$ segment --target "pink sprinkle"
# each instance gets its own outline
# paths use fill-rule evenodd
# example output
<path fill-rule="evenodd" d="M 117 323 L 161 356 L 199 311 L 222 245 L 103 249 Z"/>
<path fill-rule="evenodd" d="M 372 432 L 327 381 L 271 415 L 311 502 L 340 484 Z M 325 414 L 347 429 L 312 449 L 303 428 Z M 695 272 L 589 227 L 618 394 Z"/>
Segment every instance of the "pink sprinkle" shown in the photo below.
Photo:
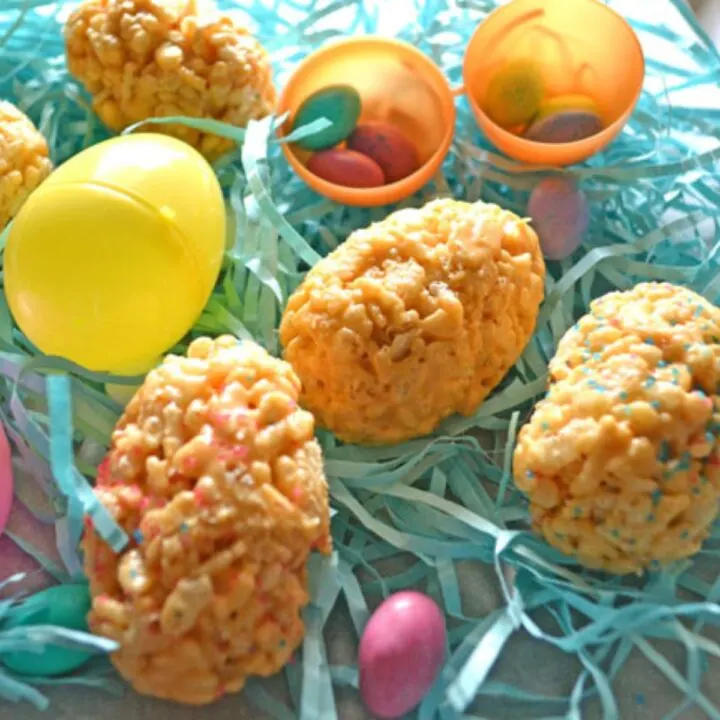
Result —
<path fill-rule="evenodd" d="M 186 459 L 183 463 L 183 467 L 189 470 L 196 468 L 198 464 L 197 458 L 191 456 Z"/>
<path fill-rule="evenodd" d="M 293 499 L 298 500 L 302 498 L 303 496 L 303 492 L 302 488 L 298 485 L 296 485 L 293 489 L 291 494 L 293 498 Z"/>
<path fill-rule="evenodd" d="M 146 511 L 150 505 L 150 500 L 146 495 L 142 500 L 140 504 L 141 511 Z"/>
<path fill-rule="evenodd" d="M 193 492 L 196 502 L 200 505 L 204 505 L 206 501 L 204 494 L 201 488 L 196 487 Z"/>
<path fill-rule="evenodd" d="M 247 447 L 242 445 L 234 447 L 232 451 L 235 458 L 241 460 L 247 457 L 249 451 Z"/>

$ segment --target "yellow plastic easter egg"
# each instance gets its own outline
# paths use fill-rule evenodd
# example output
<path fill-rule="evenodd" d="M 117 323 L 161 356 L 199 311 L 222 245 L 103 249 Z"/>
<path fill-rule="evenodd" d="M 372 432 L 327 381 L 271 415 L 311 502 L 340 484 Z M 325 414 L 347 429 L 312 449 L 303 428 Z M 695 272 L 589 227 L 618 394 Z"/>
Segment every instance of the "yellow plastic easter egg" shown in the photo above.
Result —
<path fill-rule="evenodd" d="M 219 272 L 225 245 L 225 211 L 222 192 L 212 168 L 200 154 L 182 141 L 164 135 L 147 133 L 114 138 L 83 151 L 56 170 L 30 198 L 16 218 L 8 238 L 5 254 L 5 287 L 10 309 L 20 329 L 43 353 L 62 356 L 91 370 L 130 374 L 140 367 L 149 367 L 193 326 L 207 301 Z"/>

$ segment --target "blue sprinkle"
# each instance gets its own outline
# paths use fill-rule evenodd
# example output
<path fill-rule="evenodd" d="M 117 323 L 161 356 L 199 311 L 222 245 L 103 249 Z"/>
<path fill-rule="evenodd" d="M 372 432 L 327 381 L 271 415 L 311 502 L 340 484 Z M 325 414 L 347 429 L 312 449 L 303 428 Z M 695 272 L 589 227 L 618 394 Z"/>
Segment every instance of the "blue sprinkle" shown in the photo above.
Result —
<path fill-rule="evenodd" d="M 705 440 L 710 443 L 714 442 L 715 437 L 714 436 L 711 432 L 706 432 L 705 435 Z"/>
<path fill-rule="evenodd" d="M 279 646 L 280 648 L 284 648 L 286 645 L 286 641 L 283 639 L 282 638 L 279 642 Z"/>
<path fill-rule="evenodd" d="M 687 351 L 691 348 L 691 344 L 689 343 L 685 343 L 683 346 L 684 351 Z"/>
<path fill-rule="evenodd" d="M 661 405 L 660 401 L 656 400 L 654 400 L 650 403 L 653 408 L 657 410 L 661 409 Z"/>
<path fill-rule="evenodd" d="M 188 531 L 189 529 L 189 525 L 186 523 L 188 522 L 182 522 L 179 529 L 181 533 L 184 533 Z"/>
<path fill-rule="evenodd" d="M 686 530 L 680 534 L 680 538 L 684 540 L 688 538 L 689 536 L 689 532 Z"/>
<path fill-rule="evenodd" d="M 549 423 L 545 422 L 544 422 L 542 423 L 541 424 L 541 428 L 543 431 L 547 431 L 551 428 L 550 427 Z"/>
<path fill-rule="evenodd" d="M 640 705 L 644 705 L 645 703 L 645 698 L 644 694 L 638 692 L 635 696 L 635 700 L 636 704 Z"/>
<path fill-rule="evenodd" d="M 575 507 L 573 513 L 574 517 L 581 517 L 583 514 L 583 509 L 579 507 Z"/>
<path fill-rule="evenodd" d="M 690 468 L 691 458 L 690 460 L 690 455 L 688 452 L 684 452 L 681 457 L 679 461 L 677 466 L 678 470 L 686 470 Z"/>
<path fill-rule="evenodd" d="M 653 504 L 655 505 L 659 504 L 660 500 L 661 500 L 663 495 L 661 491 L 659 490 L 654 490 L 651 496 Z"/>
<path fill-rule="evenodd" d="M 656 382 L 656 379 L 650 375 L 645 382 L 645 387 L 648 388 L 652 387 Z"/>
<path fill-rule="evenodd" d="M 595 352 L 592 354 L 592 358 L 595 360 L 599 360 L 603 357 L 602 356 L 600 352 Z"/>
<path fill-rule="evenodd" d="M 619 395 L 620 400 L 625 401 L 627 401 L 629 397 L 629 395 L 627 391 L 621 391 Z"/>
<path fill-rule="evenodd" d="M 698 317 L 702 314 L 703 310 L 703 308 L 701 305 L 697 305 L 694 313 L 694 317 Z"/>
<path fill-rule="evenodd" d="M 706 397 L 706 393 L 701 389 L 700 390 L 699 388 L 694 390 L 695 394 L 696 394 L 700 397 Z"/>
<path fill-rule="evenodd" d="M 133 537 L 135 540 L 137 544 L 142 544 L 144 537 L 141 531 L 138 529 L 133 533 Z"/>
<path fill-rule="evenodd" d="M 619 532 L 617 529 L 613 529 L 611 532 L 611 536 L 615 538 L 618 538 L 619 536 Z"/>
<path fill-rule="evenodd" d="M 526 477 L 529 479 L 531 479 L 535 477 L 535 473 L 531 470 L 527 470 L 526 473 Z"/>
<path fill-rule="evenodd" d="M 670 449 L 669 445 L 666 441 L 662 441 L 659 448 L 658 453 L 658 460 L 662 462 L 666 462 L 670 456 Z"/>
<path fill-rule="evenodd" d="M 644 340 L 645 344 L 652 345 L 656 344 L 652 338 L 647 338 Z"/>
<path fill-rule="evenodd" d="M 657 367 L 661 368 L 665 368 L 667 366 L 667 362 L 663 360 L 661 360 L 657 363 Z"/>
<path fill-rule="evenodd" d="M 699 487 L 693 487 L 692 490 L 692 494 L 697 496 L 698 495 L 699 495 L 701 491 Z"/>
<path fill-rule="evenodd" d="M 137 579 L 138 575 L 137 570 L 133 569 L 131 569 L 129 574 L 131 579 Z"/>
<path fill-rule="evenodd" d="M 654 522 L 655 520 L 656 519 L 654 514 L 653 513 L 649 513 L 646 517 L 646 521 L 649 522 Z"/>

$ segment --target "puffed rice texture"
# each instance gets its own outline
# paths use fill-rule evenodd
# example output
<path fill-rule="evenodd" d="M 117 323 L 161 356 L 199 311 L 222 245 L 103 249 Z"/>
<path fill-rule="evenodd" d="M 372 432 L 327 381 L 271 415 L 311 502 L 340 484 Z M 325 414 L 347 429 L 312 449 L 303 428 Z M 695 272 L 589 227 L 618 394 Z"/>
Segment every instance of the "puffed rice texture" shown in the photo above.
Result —
<path fill-rule="evenodd" d="M 69 71 L 93 96 L 93 109 L 109 128 L 118 132 L 137 122 L 153 117 L 182 116 L 209 118 L 244 128 L 251 119 L 260 119 L 272 113 L 276 100 L 269 56 L 260 43 L 228 15 L 219 13 L 212 3 L 201 3 L 194 0 L 85 0 L 70 14 L 65 27 L 66 52 Z M 216 158 L 234 147 L 232 141 L 177 124 L 147 126 L 143 128 L 167 133 L 189 142 L 209 159 Z"/>
<path fill-rule="evenodd" d="M 52 169 L 46 140 L 27 116 L 10 102 L 0 100 L 0 231 L 15 216 L 31 193 L 46 179 Z"/>
<path fill-rule="evenodd" d="M 289 300 L 279 329 L 285 357 L 292 365 L 304 385 L 301 400 L 321 424 L 348 442 L 379 444 L 398 442 L 432 432 L 443 419 L 454 413 L 471 415 L 517 360 L 532 335 L 543 296 L 545 268 L 537 237 L 527 222 L 495 205 L 438 199 L 419 209 L 404 209 L 352 234 L 346 242 L 317 264 Z"/>
<path fill-rule="evenodd" d="M 529 496 L 534 527 L 553 545 L 585 566 L 620 574 L 639 573 L 697 553 L 717 514 L 720 491 L 720 452 L 716 438 L 720 427 L 720 400 L 716 394 L 720 375 L 720 310 L 689 290 L 666 283 L 643 283 L 626 292 L 613 292 L 591 303 L 590 312 L 565 334 L 550 365 L 549 391 L 519 434 L 514 456 L 514 482 Z"/>
<path fill-rule="evenodd" d="M 331 549 L 327 487 L 312 415 L 298 407 L 299 381 L 289 365 L 253 343 L 226 336 L 213 340 L 202 338 L 192 342 L 186 357 L 169 355 L 147 378 L 129 404 L 112 435 L 110 451 L 99 469 L 95 493 L 132 540 L 123 552 L 116 555 L 88 523 L 84 537 L 85 565 L 93 600 L 88 622 L 94 632 L 121 644 L 111 661 L 139 693 L 195 705 L 208 704 L 223 694 L 240 691 L 248 676 L 273 674 L 289 661 L 305 632 L 299 612 L 308 601 L 306 561 L 313 548 L 327 555 Z"/>

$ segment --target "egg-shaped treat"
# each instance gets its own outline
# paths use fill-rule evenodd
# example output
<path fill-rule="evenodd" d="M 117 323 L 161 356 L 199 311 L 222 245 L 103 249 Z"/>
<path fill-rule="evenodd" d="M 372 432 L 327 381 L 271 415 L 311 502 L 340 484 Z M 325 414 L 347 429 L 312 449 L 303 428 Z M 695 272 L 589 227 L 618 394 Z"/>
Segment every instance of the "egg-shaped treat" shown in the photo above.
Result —
<path fill-rule="evenodd" d="M 453 413 L 472 414 L 518 359 L 533 332 L 543 295 L 545 268 L 537 237 L 527 222 L 496 205 L 438 199 L 419 209 L 398 210 L 382 221 L 352 233 L 347 241 L 314 266 L 289 300 L 279 328 L 285 356 L 299 376 L 303 387 L 301 401 L 320 423 L 346 442 L 377 444 L 398 442 L 432 432 L 442 420 Z"/>
<path fill-rule="evenodd" d="M 209 118 L 242 127 L 273 112 L 276 96 L 268 53 L 249 31 L 235 22 L 231 16 L 219 13 L 211 2 L 201 4 L 194 0 L 84 0 L 70 15 L 65 26 L 66 55 L 69 71 L 93 95 L 93 109 L 111 130 L 120 131 L 134 123 L 153 117 L 182 116 Z M 211 159 L 233 148 L 233 142 L 192 128 L 176 125 L 150 125 L 153 130 L 166 132 L 187 141 Z"/>
<path fill-rule="evenodd" d="M 13 218 L 28 197 L 51 172 L 52 166 L 48 153 L 48 146 L 44 137 L 26 115 L 10 102 L 0 100 L 0 231 Z"/>
<path fill-rule="evenodd" d="M 308 600 L 306 564 L 311 550 L 330 553 L 328 496 L 320 446 L 314 438 L 314 417 L 296 405 L 301 384 L 289 365 L 253 343 L 226 336 L 217 339 L 199 338 L 191 344 L 185 357 L 171 355 L 147 376 L 113 431 L 109 453 L 99 469 L 95 493 L 132 540 L 118 555 L 89 526 L 84 536 L 85 566 L 93 599 L 89 622 L 92 632 L 118 641 L 120 649 L 110 657 L 119 671 L 140 693 L 194 705 L 206 704 L 226 693 L 238 692 L 249 676 L 269 676 L 286 664 L 302 640 L 304 629 L 299 613 Z"/>
<path fill-rule="evenodd" d="M 514 482 L 529 496 L 533 525 L 549 543 L 587 567 L 623 574 L 658 568 L 667 562 L 691 556 L 699 549 L 717 515 L 720 492 L 720 457 L 716 435 L 720 424 L 720 402 L 715 394 L 720 376 L 720 310 L 689 290 L 666 283 L 643 283 L 626 292 L 612 292 L 593 302 L 589 313 L 564 335 L 550 364 L 549 390 L 519 434 L 514 456 Z"/>

